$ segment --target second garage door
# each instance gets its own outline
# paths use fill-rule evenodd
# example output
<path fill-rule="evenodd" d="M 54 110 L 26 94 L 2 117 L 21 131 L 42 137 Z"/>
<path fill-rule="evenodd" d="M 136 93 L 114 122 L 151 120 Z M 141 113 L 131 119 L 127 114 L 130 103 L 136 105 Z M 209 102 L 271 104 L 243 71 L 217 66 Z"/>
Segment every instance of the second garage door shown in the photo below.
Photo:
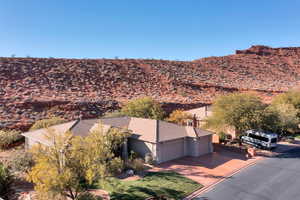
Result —
<path fill-rule="evenodd" d="M 161 157 L 160 161 L 163 162 L 176 159 L 184 156 L 184 139 L 177 139 L 179 140 L 175 140 L 162 143 L 160 145 Z"/>

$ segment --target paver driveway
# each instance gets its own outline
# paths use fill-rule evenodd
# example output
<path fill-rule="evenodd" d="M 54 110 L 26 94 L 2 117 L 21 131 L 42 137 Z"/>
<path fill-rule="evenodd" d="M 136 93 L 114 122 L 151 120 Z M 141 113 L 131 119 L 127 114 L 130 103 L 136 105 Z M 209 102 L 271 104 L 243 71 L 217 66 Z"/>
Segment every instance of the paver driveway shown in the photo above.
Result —
<path fill-rule="evenodd" d="M 262 157 L 258 157 L 247 159 L 244 155 L 228 151 L 222 150 L 223 151 L 213 153 L 198 157 L 186 157 L 172 161 L 161 164 L 150 171 L 172 170 L 179 173 L 187 177 L 200 183 L 205 186 L 208 186 L 244 167 L 256 161 Z"/>
<path fill-rule="evenodd" d="M 244 170 L 212 188 L 211 190 L 201 194 L 194 200 L 217 200 L 222 199 L 227 200 L 298 200 L 300 196 L 300 181 L 299 177 L 300 171 L 300 147 L 295 149 L 292 149 L 275 157 L 267 158 L 261 162 Z"/>

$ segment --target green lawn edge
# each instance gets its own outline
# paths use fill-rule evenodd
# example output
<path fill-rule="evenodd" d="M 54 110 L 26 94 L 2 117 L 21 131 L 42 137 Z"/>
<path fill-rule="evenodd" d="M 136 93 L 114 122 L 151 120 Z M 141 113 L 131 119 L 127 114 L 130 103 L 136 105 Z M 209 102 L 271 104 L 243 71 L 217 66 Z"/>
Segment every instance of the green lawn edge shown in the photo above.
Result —
<path fill-rule="evenodd" d="M 204 187 L 203 185 L 176 172 L 172 171 L 162 171 L 158 172 L 149 172 L 142 178 L 138 180 L 134 181 L 124 181 L 114 178 L 112 178 L 105 184 L 103 189 L 109 192 L 111 200 L 127 200 L 140 199 L 142 200 L 154 196 L 163 196 L 167 197 L 171 199 L 181 199 Z M 189 189 L 191 191 L 184 192 Z"/>

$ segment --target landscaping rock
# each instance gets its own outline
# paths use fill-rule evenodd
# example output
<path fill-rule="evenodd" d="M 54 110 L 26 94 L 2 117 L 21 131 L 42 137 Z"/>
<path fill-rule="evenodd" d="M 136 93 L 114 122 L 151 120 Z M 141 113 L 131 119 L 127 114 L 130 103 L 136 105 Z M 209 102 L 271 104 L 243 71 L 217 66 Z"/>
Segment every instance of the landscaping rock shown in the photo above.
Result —
<path fill-rule="evenodd" d="M 127 176 L 133 176 L 134 175 L 134 171 L 130 169 L 131 170 L 127 170 L 126 173 Z"/>

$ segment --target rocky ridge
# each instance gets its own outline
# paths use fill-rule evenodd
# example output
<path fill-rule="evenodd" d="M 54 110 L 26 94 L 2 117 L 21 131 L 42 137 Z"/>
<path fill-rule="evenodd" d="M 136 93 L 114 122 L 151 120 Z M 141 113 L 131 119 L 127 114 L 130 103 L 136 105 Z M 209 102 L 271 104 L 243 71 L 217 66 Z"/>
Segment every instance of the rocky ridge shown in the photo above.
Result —
<path fill-rule="evenodd" d="M 169 111 L 175 108 L 191 108 L 211 103 L 217 95 L 238 91 L 247 92 L 255 92 L 267 101 L 271 99 L 273 95 L 277 94 L 299 85 L 300 79 L 300 48 L 272 48 L 264 46 L 253 46 L 246 50 L 237 50 L 236 54 L 222 57 L 210 57 L 188 62 L 184 61 L 175 61 L 144 59 L 66 59 L 44 58 L 0 58 L 0 128 L 15 128 L 26 130 L 35 120 L 44 118 L 50 115 L 61 116 L 68 119 L 74 119 L 81 115 L 86 118 L 97 117 L 105 112 L 119 108 L 123 101 L 142 96 L 150 96 L 163 103 L 165 109 Z"/>

